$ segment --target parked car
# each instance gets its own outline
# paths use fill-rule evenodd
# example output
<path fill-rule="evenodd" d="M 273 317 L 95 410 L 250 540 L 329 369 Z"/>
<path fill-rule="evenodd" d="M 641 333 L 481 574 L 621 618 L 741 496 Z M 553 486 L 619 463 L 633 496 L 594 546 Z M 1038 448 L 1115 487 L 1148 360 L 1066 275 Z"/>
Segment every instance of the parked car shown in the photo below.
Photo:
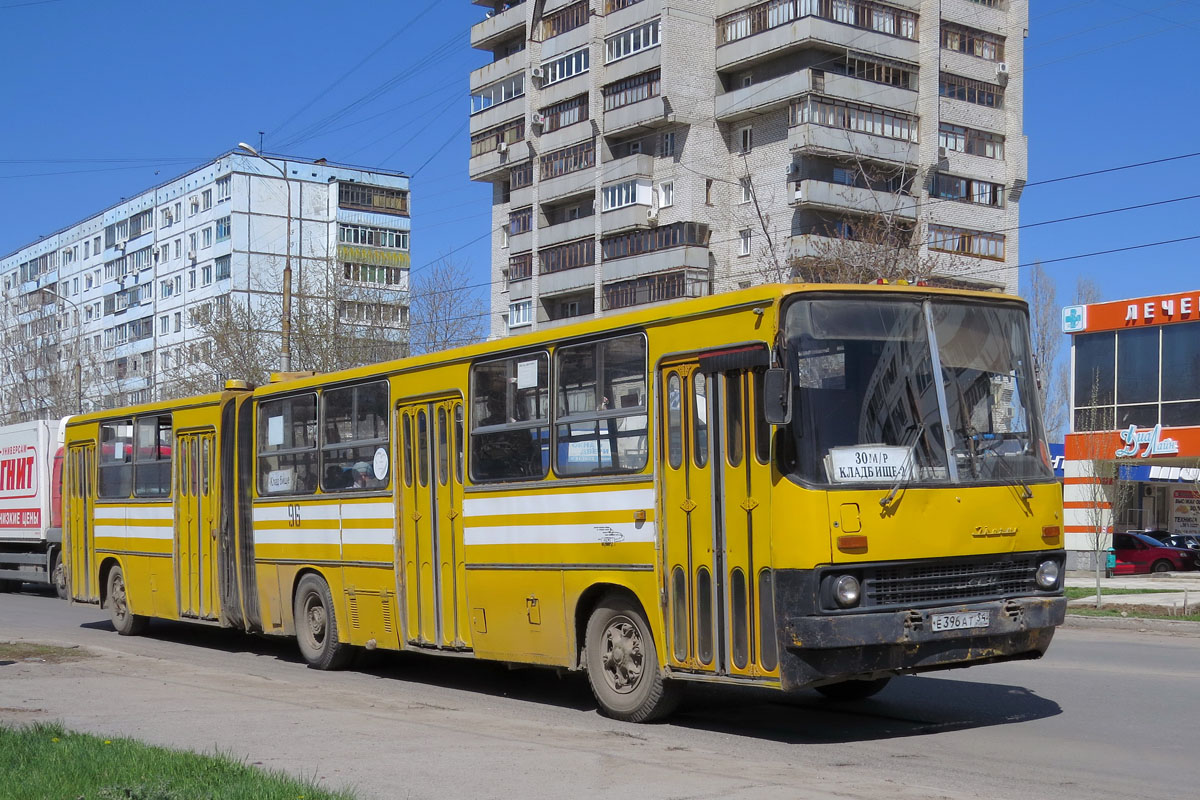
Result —
<path fill-rule="evenodd" d="M 1146 535 L 1160 542 L 1164 542 L 1167 537 L 1174 535 L 1173 532 L 1166 529 L 1159 529 L 1132 529 L 1126 532 Z"/>
<path fill-rule="evenodd" d="M 1185 534 L 1172 534 L 1161 540 L 1167 546 L 1177 547 L 1181 547 L 1197 551 L 1200 551 L 1200 536 Z"/>
<path fill-rule="evenodd" d="M 1169 546 L 1142 532 L 1115 533 L 1113 537 L 1113 548 L 1118 562 L 1127 562 L 1134 565 L 1134 572 L 1160 572 L 1194 570 L 1200 567 L 1200 555 L 1186 548 Z"/>

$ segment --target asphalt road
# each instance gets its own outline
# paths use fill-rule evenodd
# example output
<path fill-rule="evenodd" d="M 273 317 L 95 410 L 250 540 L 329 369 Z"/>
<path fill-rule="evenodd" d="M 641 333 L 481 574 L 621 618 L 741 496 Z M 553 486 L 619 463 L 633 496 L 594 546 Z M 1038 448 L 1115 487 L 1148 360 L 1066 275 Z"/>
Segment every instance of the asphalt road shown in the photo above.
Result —
<path fill-rule="evenodd" d="M 48 595 L 0 595 L 0 639 L 81 644 L 99 657 L 61 664 L 0 662 L 0 723 L 59 720 L 72 728 L 204 751 L 218 748 L 258 763 L 355 790 L 364 798 L 556 798 L 606 795 L 629 798 L 1030 798 L 1177 798 L 1194 796 L 1200 780 L 1200 637 L 1088 629 L 1061 629 L 1046 659 L 897 679 L 875 699 L 837 705 L 812 692 L 790 698 L 762 691 L 696 688 L 669 724 L 637 726 L 599 717 L 583 679 L 542 670 L 509 670 L 500 665 L 409 654 L 377 654 L 351 672 L 321 673 L 305 668 L 291 642 L 181 624 L 155 623 L 146 637 L 118 637 L 98 608 L 70 606 Z"/>

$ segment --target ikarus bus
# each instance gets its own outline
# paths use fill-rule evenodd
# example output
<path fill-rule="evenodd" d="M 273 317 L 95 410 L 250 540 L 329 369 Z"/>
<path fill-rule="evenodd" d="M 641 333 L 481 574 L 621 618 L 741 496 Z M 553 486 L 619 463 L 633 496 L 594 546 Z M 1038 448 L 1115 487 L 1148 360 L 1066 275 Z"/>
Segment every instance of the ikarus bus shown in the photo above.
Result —
<path fill-rule="evenodd" d="M 107 606 L 120 633 L 140 632 L 151 616 L 295 637 L 312 667 L 339 668 L 356 647 L 409 650 L 585 671 L 602 713 L 640 722 L 668 714 L 684 681 L 732 683 L 853 698 L 874 694 L 894 675 L 1042 656 L 1063 616 L 1061 491 L 1051 471 L 1032 370 L 1026 306 L 1017 297 L 919 287 L 792 285 L 768 286 L 658 306 L 440 353 L 319 375 L 281 375 L 264 387 L 230 384 L 219 393 L 74 417 L 67 426 L 64 531 L 73 599 Z"/>

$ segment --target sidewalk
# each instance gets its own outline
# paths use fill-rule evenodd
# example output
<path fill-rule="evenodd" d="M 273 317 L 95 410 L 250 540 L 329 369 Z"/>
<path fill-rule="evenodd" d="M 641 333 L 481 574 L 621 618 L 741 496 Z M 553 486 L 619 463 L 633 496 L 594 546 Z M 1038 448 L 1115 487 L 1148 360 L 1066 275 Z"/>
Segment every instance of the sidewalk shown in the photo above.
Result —
<path fill-rule="evenodd" d="M 1101 578 L 1100 583 L 1103 594 L 1103 606 L 1108 607 L 1126 605 L 1153 606 L 1162 608 L 1164 613 L 1183 612 L 1185 601 L 1190 613 L 1200 613 L 1200 571 L 1190 572 L 1174 572 Z M 1094 588 L 1096 584 L 1094 573 L 1077 571 L 1067 572 L 1065 583 L 1066 587 Z M 1121 589 L 1140 589 L 1173 590 L 1165 593 L 1133 594 L 1119 594 Z M 1095 594 L 1086 597 L 1070 601 L 1069 606 L 1095 606 Z"/>

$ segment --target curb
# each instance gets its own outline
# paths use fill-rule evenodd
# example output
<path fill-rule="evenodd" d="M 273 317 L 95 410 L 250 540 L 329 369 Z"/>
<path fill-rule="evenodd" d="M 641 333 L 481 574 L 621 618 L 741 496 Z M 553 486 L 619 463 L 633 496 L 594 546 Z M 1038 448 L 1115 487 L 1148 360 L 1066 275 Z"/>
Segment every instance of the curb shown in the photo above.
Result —
<path fill-rule="evenodd" d="M 1090 629 L 1112 629 L 1171 634 L 1181 636 L 1200 637 L 1200 622 L 1185 620 L 1155 619 L 1134 617 L 1096 617 L 1077 614 L 1072 614 L 1068 611 L 1062 627 Z"/>

